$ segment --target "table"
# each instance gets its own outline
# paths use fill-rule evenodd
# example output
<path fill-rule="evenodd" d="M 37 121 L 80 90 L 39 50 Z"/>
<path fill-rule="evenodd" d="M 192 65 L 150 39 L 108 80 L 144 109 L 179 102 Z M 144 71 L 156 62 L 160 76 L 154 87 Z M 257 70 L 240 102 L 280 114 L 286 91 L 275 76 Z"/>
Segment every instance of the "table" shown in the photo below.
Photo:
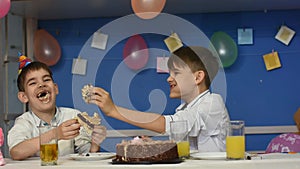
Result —
<path fill-rule="evenodd" d="M 60 157 L 57 166 L 40 166 L 40 159 L 37 157 L 31 158 L 26 160 L 20 161 L 16 161 L 9 159 L 5 159 L 7 164 L 4 166 L 0 167 L 0 169 L 47 169 L 60 168 L 67 169 L 65 168 L 78 169 L 86 168 L 99 169 L 128 168 L 152 168 L 163 169 L 170 168 L 174 169 L 175 168 L 179 168 L 212 169 L 284 169 L 300 169 L 300 158 L 284 159 L 274 159 L 252 160 L 240 160 L 236 161 L 216 160 L 185 160 L 184 162 L 177 164 L 162 164 L 140 165 L 129 165 L 111 164 L 111 159 L 102 160 L 96 161 L 76 161 L 71 159 L 67 157 Z"/>

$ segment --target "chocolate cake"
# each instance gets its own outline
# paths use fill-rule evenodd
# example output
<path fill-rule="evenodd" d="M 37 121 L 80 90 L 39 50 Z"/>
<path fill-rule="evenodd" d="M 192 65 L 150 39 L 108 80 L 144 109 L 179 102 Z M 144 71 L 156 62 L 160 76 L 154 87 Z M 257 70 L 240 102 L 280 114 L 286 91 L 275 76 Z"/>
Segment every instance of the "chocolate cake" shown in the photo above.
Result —
<path fill-rule="evenodd" d="M 152 163 L 164 161 L 166 162 L 178 159 L 178 156 L 177 145 L 174 141 L 168 140 L 165 141 L 159 140 L 154 141 L 149 138 L 139 138 L 137 137 L 132 140 L 128 141 L 123 141 L 120 143 L 116 145 L 116 157 L 114 160 L 115 162 L 126 163 L 131 163 L 154 162 Z"/>

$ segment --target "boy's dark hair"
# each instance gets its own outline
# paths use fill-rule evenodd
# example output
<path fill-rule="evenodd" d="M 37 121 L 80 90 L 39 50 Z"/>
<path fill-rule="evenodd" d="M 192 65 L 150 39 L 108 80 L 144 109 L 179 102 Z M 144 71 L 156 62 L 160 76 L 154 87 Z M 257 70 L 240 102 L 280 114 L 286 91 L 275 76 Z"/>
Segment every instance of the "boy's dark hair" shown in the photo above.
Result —
<path fill-rule="evenodd" d="M 52 80 L 53 80 L 52 74 L 53 76 L 53 74 L 49 67 L 45 64 L 41 62 L 32 62 L 29 64 L 25 67 L 24 67 L 18 76 L 17 80 L 17 84 L 19 91 L 20 91 L 24 92 L 24 88 L 25 78 L 26 76 L 29 72 L 38 70 L 42 69 L 46 70 L 49 74 Z"/>
<path fill-rule="evenodd" d="M 192 46 L 190 47 L 182 47 L 175 51 L 171 56 L 168 61 L 168 67 L 170 70 L 174 69 L 174 63 L 175 63 L 179 66 L 188 66 L 191 70 L 193 73 L 200 70 L 204 71 L 205 75 L 205 83 L 207 88 L 209 88 L 211 84 L 219 69 L 219 62 L 217 58 L 218 57 L 213 56 L 212 52 L 206 48 L 198 46 Z"/>

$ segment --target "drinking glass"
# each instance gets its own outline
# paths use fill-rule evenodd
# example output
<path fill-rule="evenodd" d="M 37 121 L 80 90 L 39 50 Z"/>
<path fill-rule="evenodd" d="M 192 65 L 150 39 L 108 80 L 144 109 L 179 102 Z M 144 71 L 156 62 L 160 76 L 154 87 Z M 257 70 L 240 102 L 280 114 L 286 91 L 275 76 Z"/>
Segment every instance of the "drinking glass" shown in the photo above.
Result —
<path fill-rule="evenodd" d="M 58 145 L 57 134 L 57 130 L 56 126 L 46 125 L 48 126 L 39 126 L 39 131 L 40 149 L 40 154 L 41 164 L 42 166 L 53 165 L 57 165 L 58 155 Z M 55 136 L 53 139 L 53 134 L 49 133 L 51 131 L 49 130 L 53 130 L 55 134 Z"/>
<path fill-rule="evenodd" d="M 170 140 L 174 140 L 177 144 L 178 152 L 179 157 L 182 158 L 188 158 L 190 154 L 190 145 L 188 139 L 188 126 L 187 121 L 171 121 L 170 124 Z"/>
<path fill-rule="evenodd" d="M 237 121 L 230 121 L 228 128 L 228 132 L 229 131 L 227 138 L 226 136 L 226 156 L 228 160 L 237 160 L 244 159 L 245 155 L 245 138 L 244 121 L 240 120 L 235 120 Z"/>

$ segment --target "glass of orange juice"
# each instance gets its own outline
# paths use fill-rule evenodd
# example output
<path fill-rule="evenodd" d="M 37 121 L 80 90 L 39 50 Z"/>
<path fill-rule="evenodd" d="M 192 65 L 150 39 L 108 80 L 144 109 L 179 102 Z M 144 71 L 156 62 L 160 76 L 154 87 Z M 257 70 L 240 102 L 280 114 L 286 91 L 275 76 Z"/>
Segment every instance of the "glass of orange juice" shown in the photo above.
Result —
<path fill-rule="evenodd" d="M 244 121 L 238 120 L 234 121 L 230 121 L 230 123 L 228 129 L 229 132 L 227 137 L 226 138 L 226 156 L 228 160 L 237 160 L 244 159 L 245 155 L 245 132 L 244 128 L 245 124 Z"/>
<path fill-rule="evenodd" d="M 188 126 L 187 121 L 171 121 L 170 124 L 170 140 L 173 140 L 177 143 L 178 155 L 181 158 L 188 158 L 190 155 L 190 145 L 188 139 Z"/>

